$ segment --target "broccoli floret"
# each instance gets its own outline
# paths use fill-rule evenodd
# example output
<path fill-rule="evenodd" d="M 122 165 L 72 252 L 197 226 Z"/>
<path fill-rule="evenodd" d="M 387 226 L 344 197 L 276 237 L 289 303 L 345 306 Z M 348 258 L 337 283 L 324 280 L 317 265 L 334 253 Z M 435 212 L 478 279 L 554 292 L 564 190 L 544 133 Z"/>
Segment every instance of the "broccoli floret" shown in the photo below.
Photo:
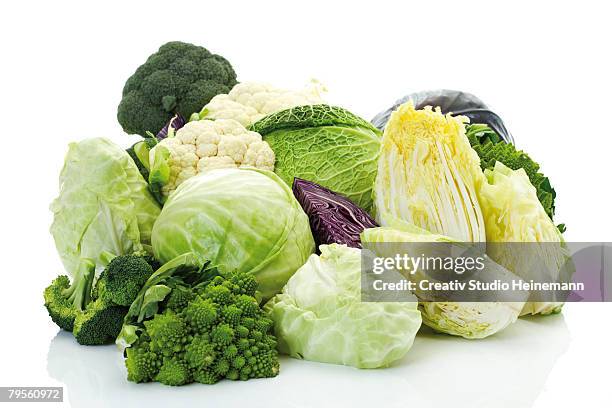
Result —
<path fill-rule="evenodd" d="M 138 350 L 127 353 L 126 365 L 132 369 L 128 373 L 128 380 L 138 382 L 151 378 L 168 385 L 179 385 L 193 381 L 205 384 L 213 384 L 224 378 L 232 380 L 242 380 L 277 376 L 279 368 L 276 340 L 272 332 L 272 322 L 261 309 L 253 296 L 245 293 L 254 294 L 257 288 L 256 281 L 246 274 L 234 273 L 215 277 L 207 284 L 196 288 L 197 294 L 182 308 L 186 288 L 182 285 L 169 285 L 172 289 L 164 310 L 160 310 L 152 319 L 144 322 L 144 328 L 140 336 L 149 346 L 145 349 L 136 341 Z M 136 370 L 145 365 L 142 360 L 148 351 L 163 356 L 165 361 L 158 374 L 152 375 Z M 176 290 L 179 301 L 174 301 L 172 297 Z M 168 306 L 172 301 L 172 309 Z"/>
<path fill-rule="evenodd" d="M 55 323 L 61 328 L 68 331 L 72 331 L 74 326 L 74 322 L 78 314 L 90 303 L 93 281 L 95 274 L 95 264 L 89 260 L 82 260 L 71 285 L 69 278 L 64 275 L 60 276 L 52 281 L 51 285 L 45 289 L 44 294 L 45 305 L 52 320 Z"/>
<path fill-rule="evenodd" d="M 140 290 L 148 279 L 153 273 L 153 269 L 149 263 L 141 256 L 137 255 L 121 255 L 112 259 L 100 276 L 97 285 L 98 296 L 103 299 L 106 303 L 122 306 L 130 306 L 137 296 Z"/>
<path fill-rule="evenodd" d="M 121 330 L 124 318 L 129 308 L 111 304 L 105 301 L 101 298 L 90 303 L 83 312 L 77 314 L 74 323 L 73 334 L 79 344 L 84 345 L 98 345 L 107 344 L 115 340 Z"/>
<path fill-rule="evenodd" d="M 519 150 L 512 144 L 501 142 L 502 140 L 495 132 L 486 125 L 480 124 L 467 125 L 466 133 L 472 147 L 480 157 L 482 170 L 492 169 L 497 160 L 513 170 L 524 169 L 532 184 L 536 189 L 538 198 L 550 218 L 553 219 L 555 208 L 554 201 L 556 197 L 556 192 L 552 187 L 548 178 L 539 172 L 540 165 L 534 161 L 525 153 Z"/>
<path fill-rule="evenodd" d="M 118 121 L 127 133 L 145 136 L 148 132 L 157 133 L 177 112 L 187 119 L 193 113 L 197 112 L 217 94 L 229 92 L 236 83 L 236 74 L 231 65 L 225 58 L 211 53 L 205 48 L 182 42 L 170 42 L 161 46 L 158 51 L 147 59 L 126 82 L 117 115 Z"/>
<path fill-rule="evenodd" d="M 95 274 L 95 263 L 89 260 L 83 260 L 71 285 L 67 276 L 61 276 L 55 279 L 52 283 L 44 292 L 45 305 L 53 321 L 64 330 L 72 331 L 77 342 L 83 345 L 97 345 L 112 342 L 119 334 L 129 307 L 146 281 L 154 271 L 145 257 L 138 255 L 124 255 L 113 258 L 96 283 L 92 288 Z"/>

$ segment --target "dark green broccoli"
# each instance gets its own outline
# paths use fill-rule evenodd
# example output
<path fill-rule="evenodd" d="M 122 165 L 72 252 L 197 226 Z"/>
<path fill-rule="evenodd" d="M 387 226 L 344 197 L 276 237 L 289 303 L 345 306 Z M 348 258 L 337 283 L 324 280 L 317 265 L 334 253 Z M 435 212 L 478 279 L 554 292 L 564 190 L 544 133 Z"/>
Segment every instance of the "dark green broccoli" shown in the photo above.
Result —
<path fill-rule="evenodd" d="M 121 329 L 124 318 L 128 310 L 127 307 L 114 305 L 105 301 L 101 298 L 90 303 L 83 312 L 77 314 L 74 323 L 73 334 L 78 343 L 82 345 L 98 345 L 107 344 L 113 341 L 118 335 Z"/>
<path fill-rule="evenodd" d="M 44 303 L 53 322 L 63 329 L 68 331 L 72 331 L 74 326 L 74 322 L 77 316 L 91 302 L 91 296 L 92 286 L 95 274 L 95 264 L 89 260 L 83 260 L 79 266 L 76 275 L 71 284 L 68 277 L 64 275 L 57 277 L 44 292 Z"/>
<path fill-rule="evenodd" d="M 205 384 L 213 384 L 224 378 L 232 380 L 242 380 L 277 376 L 279 367 L 276 339 L 272 333 L 273 323 L 260 308 L 254 296 L 257 289 L 257 282 L 252 275 L 238 272 L 217 276 L 210 281 L 190 288 L 185 284 L 177 286 L 176 279 L 169 286 L 173 288 L 158 314 L 141 324 L 139 338 L 126 353 L 126 364 L 129 381 L 141 382 L 154 380 L 169 385 L 182 385 L 193 381 Z"/>
<path fill-rule="evenodd" d="M 93 293 L 94 301 L 88 304 L 84 310 L 75 316 L 73 334 L 80 345 L 100 345 L 112 342 L 119 334 L 129 307 L 153 272 L 151 265 L 147 262 L 148 258 L 135 254 L 121 255 L 113 258 L 101 274 L 95 286 Z"/>
<path fill-rule="evenodd" d="M 149 132 L 156 134 L 177 112 L 187 119 L 195 112 L 199 112 L 215 95 L 228 92 L 236 83 L 236 75 L 231 65 L 225 58 L 211 53 L 205 48 L 182 42 L 170 42 L 163 45 L 142 64 L 125 83 L 117 115 L 118 121 L 127 133 L 145 135 Z"/>
<path fill-rule="evenodd" d="M 71 285 L 67 276 L 58 276 L 44 292 L 45 305 L 53 321 L 62 329 L 72 331 L 78 343 L 85 345 L 105 344 L 113 341 L 119 334 L 130 305 L 153 272 L 152 264 L 156 263 L 151 256 L 134 254 L 117 256 L 110 261 L 94 286 L 95 264 L 89 260 L 82 261 L 77 274 Z"/>
<path fill-rule="evenodd" d="M 137 296 L 140 290 L 153 273 L 153 269 L 143 256 L 131 254 L 129 255 L 121 255 L 113 258 L 102 273 L 97 283 L 97 295 L 101 298 L 108 304 L 112 304 L 120 306 L 130 306 Z"/>

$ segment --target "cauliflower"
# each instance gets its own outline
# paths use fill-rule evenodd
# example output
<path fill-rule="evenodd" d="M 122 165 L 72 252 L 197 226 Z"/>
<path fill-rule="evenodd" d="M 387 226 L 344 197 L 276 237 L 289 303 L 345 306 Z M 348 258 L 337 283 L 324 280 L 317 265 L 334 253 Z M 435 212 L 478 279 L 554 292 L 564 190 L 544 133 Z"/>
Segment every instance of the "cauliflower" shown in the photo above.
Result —
<path fill-rule="evenodd" d="M 229 93 L 216 95 L 202 110 L 199 114 L 193 114 L 192 119 L 234 119 L 246 127 L 268 115 L 279 111 L 297 106 L 319 104 L 324 102 L 320 95 L 326 90 L 320 83 L 313 81 L 309 86 L 300 91 L 295 91 L 280 89 L 264 83 L 252 82 L 240 83 L 234 86 Z"/>
<path fill-rule="evenodd" d="M 164 139 L 151 150 L 150 154 L 151 172 L 149 180 L 153 191 L 158 197 L 162 201 L 184 181 L 197 174 L 209 170 L 223 168 L 251 167 L 274 171 L 275 155 L 267 142 L 262 141 L 262 136 L 258 132 L 249 131 L 237 121 L 230 119 L 220 119 L 218 120 L 200 120 L 190 122 L 176 132 L 175 136 Z"/>

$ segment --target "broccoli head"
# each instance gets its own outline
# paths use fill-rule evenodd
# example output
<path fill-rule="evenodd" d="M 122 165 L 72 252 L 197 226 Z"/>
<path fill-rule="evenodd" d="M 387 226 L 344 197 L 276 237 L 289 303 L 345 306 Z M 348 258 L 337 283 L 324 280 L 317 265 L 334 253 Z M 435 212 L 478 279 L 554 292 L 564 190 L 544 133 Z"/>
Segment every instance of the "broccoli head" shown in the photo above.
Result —
<path fill-rule="evenodd" d="M 121 255 L 113 258 L 101 274 L 93 291 L 94 301 L 89 303 L 84 310 L 76 314 L 74 321 L 73 334 L 80 345 L 97 345 L 106 344 L 113 341 L 119 334 L 129 307 L 153 272 L 153 270 L 146 257 L 136 254 L 129 255 Z"/>
<path fill-rule="evenodd" d="M 165 282 L 172 290 L 159 312 L 141 325 L 139 338 L 126 353 L 126 364 L 129 380 L 134 382 L 157 381 L 167 385 L 181 385 L 192 382 L 213 384 L 223 379 L 238 380 L 273 377 L 278 374 L 279 366 L 276 339 L 272 333 L 273 323 L 260 308 L 254 296 L 257 289 L 257 283 L 253 275 L 236 272 L 217 276 L 203 284 L 198 284 L 190 288 L 184 284 L 178 285 L 171 282 Z"/>
<path fill-rule="evenodd" d="M 61 328 L 72 332 L 79 344 L 86 345 L 106 344 L 113 341 L 119 334 L 130 305 L 153 272 L 152 264 L 156 262 L 152 257 L 135 254 L 114 257 L 109 263 L 94 286 L 95 264 L 89 260 L 83 260 L 71 285 L 68 276 L 58 276 L 44 292 L 45 305 L 53 321 Z"/>
<path fill-rule="evenodd" d="M 95 263 L 89 260 L 82 260 L 75 276 L 71 284 L 68 277 L 64 275 L 60 276 L 52 281 L 51 285 L 44 290 L 44 303 L 53 322 L 63 329 L 69 331 L 73 330 L 75 320 L 77 316 L 91 302 L 91 293 L 95 272 Z"/>
<path fill-rule="evenodd" d="M 97 283 L 97 295 L 107 303 L 119 306 L 130 306 L 137 296 L 140 290 L 148 279 L 153 273 L 153 269 L 143 256 L 132 254 L 127 255 L 121 255 L 113 258 L 102 273 Z"/>
<path fill-rule="evenodd" d="M 205 48 L 182 42 L 170 42 L 163 45 L 142 64 L 125 83 L 121 102 L 118 107 L 117 118 L 126 133 L 146 136 L 147 132 L 156 133 L 177 113 L 187 118 L 193 113 L 197 112 L 217 94 L 226 93 L 236 84 L 236 75 L 231 65 L 225 58 L 211 53 Z"/>
<path fill-rule="evenodd" d="M 106 302 L 101 298 L 90 303 L 83 312 L 77 314 L 74 323 L 73 334 L 78 343 L 82 345 L 100 345 L 112 342 L 118 335 L 121 329 L 124 318 L 128 310 L 126 307 L 114 305 Z"/>

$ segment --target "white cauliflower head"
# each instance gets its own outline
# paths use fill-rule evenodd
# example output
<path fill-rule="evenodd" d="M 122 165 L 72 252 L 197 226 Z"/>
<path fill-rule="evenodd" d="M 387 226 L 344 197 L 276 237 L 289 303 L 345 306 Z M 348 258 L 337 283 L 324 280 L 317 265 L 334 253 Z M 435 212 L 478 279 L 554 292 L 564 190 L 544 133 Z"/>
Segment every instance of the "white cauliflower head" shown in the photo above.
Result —
<path fill-rule="evenodd" d="M 199 117 L 210 119 L 234 119 L 246 127 L 268 115 L 282 110 L 304 105 L 310 105 L 324 103 L 321 94 L 326 90 L 320 83 L 313 81 L 308 87 L 299 91 L 280 89 L 266 83 L 252 82 L 239 83 L 233 87 L 229 93 L 216 95 L 203 109 Z"/>
<path fill-rule="evenodd" d="M 275 156 L 269 145 L 264 141 L 259 133 L 248 130 L 235 120 L 227 119 L 201 120 L 189 122 L 183 127 L 177 131 L 175 136 L 164 139 L 151 150 L 149 158 L 152 173 L 150 181 L 158 184 L 152 187 L 160 189 L 162 197 L 166 197 L 184 181 L 191 177 L 208 170 L 222 168 L 252 167 L 274 171 Z"/>

